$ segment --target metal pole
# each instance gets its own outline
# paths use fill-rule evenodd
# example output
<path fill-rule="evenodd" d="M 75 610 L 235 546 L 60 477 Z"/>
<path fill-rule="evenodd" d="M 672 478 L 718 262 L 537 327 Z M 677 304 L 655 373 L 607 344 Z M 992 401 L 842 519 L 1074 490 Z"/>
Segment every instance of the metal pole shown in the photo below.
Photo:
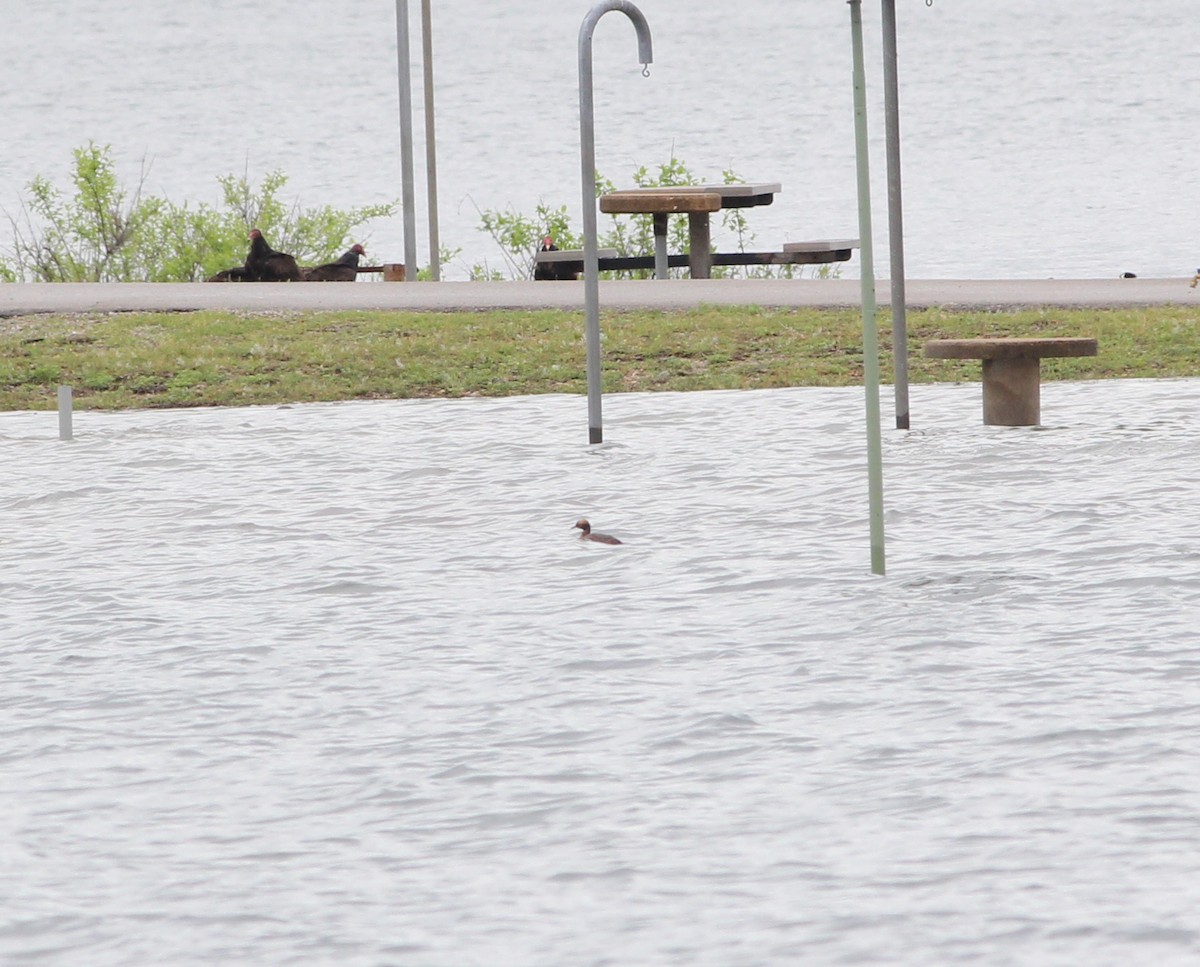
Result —
<path fill-rule="evenodd" d="M 437 178 L 434 102 L 433 62 L 431 0 L 422 0 L 422 21 L 425 115 L 426 160 L 430 261 L 430 275 L 433 281 L 440 281 L 440 241 L 438 223 Z"/>
<path fill-rule="evenodd" d="M 668 213 L 654 213 L 652 217 L 655 252 L 655 279 L 665 280 L 670 279 L 668 247 Z"/>
<path fill-rule="evenodd" d="M 59 439 L 65 441 L 73 440 L 72 411 L 72 387 L 60 384 L 57 389 L 57 396 L 59 427 Z"/>
<path fill-rule="evenodd" d="M 578 44 L 582 204 L 583 213 L 585 325 L 587 356 L 586 366 L 588 390 L 589 444 L 603 443 L 602 419 L 598 263 L 596 180 L 592 67 L 592 38 L 596 24 L 605 13 L 616 10 L 626 14 L 634 24 L 638 39 L 640 61 L 644 66 L 652 62 L 652 47 L 649 27 L 641 11 L 628 0 L 606 0 L 590 9 L 581 26 Z"/>
<path fill-rule="evenodd" d="M 399 101 L 401 144 L 402 194 L 406 281 L 416 281 L 417 268 L 412 118 L 412 100 L 409 31 L 408 0 L 396 0 Z"/>
<path fill-rule="evenodd" d="M 871 212 L 869 162 L 869 144 L 867 134 L 865 75 L 863 47 L 861 0 L 848 0 L 851 12 L 857 182 L 861 263 L 861 295 L 863 322 L 864 377 L 868 458 L 868 481 L 870 521 L 871 567 L 873 574 L 885 574 L 881 440 L 879 396 L 879 370 Z"/>
<path fill-rule="evenodd" d="M 883 64 L 888 195 L 889 246 L 890 258 L 890 296 L 893 336 L 895 415 L 897 429 L 910 429 L 905 270 L 902 207 L 897 38 L 895 0 L 882 0 L 884 57 Z"/>

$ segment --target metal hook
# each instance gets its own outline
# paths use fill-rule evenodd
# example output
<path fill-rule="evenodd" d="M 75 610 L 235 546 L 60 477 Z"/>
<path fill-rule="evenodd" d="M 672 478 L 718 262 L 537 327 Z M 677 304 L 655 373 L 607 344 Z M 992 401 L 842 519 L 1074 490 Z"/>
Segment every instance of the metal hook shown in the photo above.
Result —
<path fill-rule="evenodd" d="M 648 64 L 642 64 L 642 76 L 648 78 L 650 75 L 649 67 Z"/>
<path fill-rule="evenodd" d="M 926 5 L 931 8 L 933 5 L 933 0 L 926 0 Z"/>

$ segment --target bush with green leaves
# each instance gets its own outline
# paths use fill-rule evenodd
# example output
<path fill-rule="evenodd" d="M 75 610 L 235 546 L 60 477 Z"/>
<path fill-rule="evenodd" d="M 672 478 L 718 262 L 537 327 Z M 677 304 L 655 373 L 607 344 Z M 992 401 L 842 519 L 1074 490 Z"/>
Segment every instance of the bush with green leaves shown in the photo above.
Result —
<path fill-rule="evenodd" d="M 302 264 L 329 261 L 350 246 L 354 230 L 373 219 L 390 216 L 399 208 L 397 202 L 341 210 L 328 206 L 308 208 L 285 204 L 279 196 L 288 179 L 280 170 L 267 173 L 256 187 L 247 175 L 218 177 L 222 195 L 221 206 L 181 204 L 144 194 L 146 169 L 132 192 L 119 181 L 109 147 L 91 143 L 73 152 L 72 191 L 67 195 L 41 174 L 30 183 L 20 219 L 8 215 L 13 238 L 10 250 L 0 257 L 0 279 L 7 281 L 70 282 L 77 281 L 197 281 L 244 261 L 249 230 L 257 226 L 277 249 L 292 253 Z"/>
<path fill-rule="evenodd" d="M 570 227 L 570 218 L 565 205 L 551 208 L 540 201 L 532 218 L 517 212 L 510 207 L 503 210 L 484 210 L 480 212 L 481 227 L 500 247 L 510 278 L 532 278 L 535 266 L 535 258 L 543 239 L 548 236 L 553 238 L 558 249 L 582 248 L 582 235 L 575 233 Z M 471 271 L 471 280 L 492 280 L 505 277 L 501 272 L 484 265 L 475 265 Z"/>
<path fill-rule="evenodd" d="M 582 249 L 582 235 L 572 229 L 565 204 L 554 208 L 540 201 L 532 217 L 512 210 L 480 210 L 481 228 L 499 245 L 511 278 L 532 278 L 536 263 L 536 253 L 543 238 L 549 234 L 560 249 Z M 598 234 L 598 247 L 615 249 L 620 257 L 654 255 L 653 216 L 646 214 L 608 216 Z M 673 156 L 653 171 L 643 165 L 632 173 L 633 184 L 641 188 L 688 186 L 706 183 L 683 162 Z M 712 277 L 793 278 L 801 274 L 802 265 L 714 266 Z M 722 210 L 721 227 L 734 235 L 736 251 L 745 252 L 755 239 L 742 208 L 731 208 Z M 689 236 L 686 219 L 668 220 L 668 249 L 685 254 L 689 251 Z M 601 273 L 605 278 L 646 278 L 653 275 L 653 270 L 629 270 Z M 596 197 L 615 191 L 616 185 L 597 171 L 595 189 Z M 836 276 L 839 271 L 836 266 L 822 265 L 813 269 L 819 277 Z M 723 184 L 744 183 L 744 179 L 731 170 L 722 171 Z M 501 277 L 495 270 L 484 276 L 477 265 L 471 277 Z M 672 269 L 672 276 L 683 276 L 684 269 Z"/>

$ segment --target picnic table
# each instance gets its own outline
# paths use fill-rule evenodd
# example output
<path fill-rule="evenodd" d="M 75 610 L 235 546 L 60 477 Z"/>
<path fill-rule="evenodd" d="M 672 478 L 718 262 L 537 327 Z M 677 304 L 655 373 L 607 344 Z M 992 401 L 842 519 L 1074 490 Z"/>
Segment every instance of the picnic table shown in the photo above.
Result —
<path fill-rule="evenodd" d="M 623 189 L 602 195 L 599 200 L 599 211 L 608 214 L 648 214 L 653 216 L 654 256 L 621 255 L 612 250 L 600 250 L 598 262 L 599 271 L 627 271 L 653 268 L 656 279 L 669 279 L 669 268 L 687 266 L 693 279 L 710 279 L 713 265 L 729 266 L 817 264 L 849 260 L 859 244 L 859 239 L 844 238 L 784 243 L 780 250 L 712 252 L 710 218 L 713 212 L 725 209 L 770 205 L 782 187 L 777 181 L 715 185 L 711 184 Z M 584 268 L 582 249 L 539 251 L 535 257 L 537 265 L 554 265 L 556 279 L 577 279 Z M 669 254 L 667 246 L 668 217 L 673 214 L 687 214 L 689 219 L 689 254 Z"/>
<path fill-rule="evenodd" d="M 712 265 L 710 218 L 711 213 L 726 208 L 739 208 L 771 204 L 782 186 L 778 183 L 745 183 L 724 185 L 699 185 L 624 189 L 603 195 L 599 199 L 600 211 L 607 214 L 652 214 L 655 249 L 655 275 L 659 280 L 668 278 L 669 257 L 667 249 L 668 215 L 687 213 L 689 220 L 689 252 L 688 265 L 692 278 L 710 278 Z"/>

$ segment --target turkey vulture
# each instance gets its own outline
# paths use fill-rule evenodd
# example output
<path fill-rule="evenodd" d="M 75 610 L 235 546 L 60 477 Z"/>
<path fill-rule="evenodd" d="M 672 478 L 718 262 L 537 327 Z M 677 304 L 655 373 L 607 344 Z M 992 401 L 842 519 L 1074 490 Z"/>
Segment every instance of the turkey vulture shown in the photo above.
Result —
<path fill-rule="evenodd" d="M 549 280 L 554 280 L 556 277 L 554 263 L 546 262 L 535 262 L 534 280 L 544 281 Z M 542 241 L 539 251 L 543 252 L 550 251 L 557 251 L 557 246 L 555 245 L 551 236 L 547 235 Z"/>
<path fill-rule="evenodd" d="M 579 279 L 578 273 L 567 268 L 565 264 L 552 262 L 535 262 L 534 280 L 544 281 L 548 280 L 571 281 Z M 546 235 L 543 240 L 539 250 L 543 252 L 552 251 L 558 251 L 552 236 Z"/>
<path fill-rule="evenodd" d="M 355 282 L 357 275 L 357 268 L 360 256 L 366 253 L 361 244 L 355 244 L 336 261 L 302 271 L 302 281 L 324 281 Z"/>
<path fill-rule="evenodd" d="M 293 256 L 273 250 L 266 241 L 259 229 L 253 228 L 250 233 L 251 247 L 246 259 L 244 269 L 249 281 L 273 282 L 278 281 L 300 281 L 299 269 Z"/>

